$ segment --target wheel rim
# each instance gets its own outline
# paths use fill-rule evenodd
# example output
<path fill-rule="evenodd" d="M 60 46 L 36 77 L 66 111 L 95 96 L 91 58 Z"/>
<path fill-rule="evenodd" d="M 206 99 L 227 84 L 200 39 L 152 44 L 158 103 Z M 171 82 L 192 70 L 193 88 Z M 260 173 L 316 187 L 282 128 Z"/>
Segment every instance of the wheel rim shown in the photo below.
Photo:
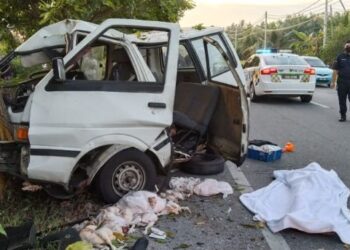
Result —
<path fill-rule="evenodd" d="M 114 191 L 120 196 L 122 196 L 128 192 L 132 190 L 141 190 L 145 187 L 146 181 L 146 175 L 144 170 L 140 164 L 134 161 L 127 161 L 129 162 L 124 162 L 117 166 L 113 173 L 112 178 L 112 182 Z"/>

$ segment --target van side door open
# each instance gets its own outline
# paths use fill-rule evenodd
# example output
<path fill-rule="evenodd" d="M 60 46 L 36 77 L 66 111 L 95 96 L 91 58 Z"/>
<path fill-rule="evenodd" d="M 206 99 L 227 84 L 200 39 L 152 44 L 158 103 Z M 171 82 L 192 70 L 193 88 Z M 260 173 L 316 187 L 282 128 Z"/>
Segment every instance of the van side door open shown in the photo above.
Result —
<path fill-rule="evenodd" d="M 237 165 L 241 165 L 244 160 L 247 151 L 248 129 L 248 104 L 241 76 L 236 69 L 239 65 L 234 59 L 225 41 L 225 37 L 221 35 L 203 36 L 206 59 L 207 85 L 214 86 L 219 89 L 219 96 L 215 111 L 211 120 L 208 131 L 209 137 L 209 144 L 226 158 L 234 161 Z"/>

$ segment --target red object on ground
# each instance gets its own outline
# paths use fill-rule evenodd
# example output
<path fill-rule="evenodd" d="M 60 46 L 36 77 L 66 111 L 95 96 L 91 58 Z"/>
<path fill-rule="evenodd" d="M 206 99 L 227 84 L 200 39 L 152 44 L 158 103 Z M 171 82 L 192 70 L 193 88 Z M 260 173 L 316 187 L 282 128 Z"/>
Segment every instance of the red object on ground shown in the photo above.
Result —
<path fill-rule="evenodd" d="M 295 151 L 295 145 L 291 142 L 287 142 L 284 147 L 283 150 L 283 152 L 288 152 L 286 153 L 293 152 Z"/>

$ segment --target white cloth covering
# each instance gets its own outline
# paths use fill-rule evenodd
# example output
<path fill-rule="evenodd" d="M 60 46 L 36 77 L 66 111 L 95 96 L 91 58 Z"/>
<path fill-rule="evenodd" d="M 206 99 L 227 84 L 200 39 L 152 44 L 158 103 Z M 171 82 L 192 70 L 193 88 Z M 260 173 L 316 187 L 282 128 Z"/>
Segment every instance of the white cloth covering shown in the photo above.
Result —
<path fill-rule="evenodd" d="M 266 222 L 271 231 L 277 232 L 287 228 L 294 228 L 309 233 L 319 233 L 334 232 L 338 234 L 342 242 L 346 244 L 350 244 L 350 212 L 347 206 L 347 202 L 350 192 L 338 176 L 334 170 L 329 171 L 324 169 L 317 163 L 312 163 L 305 168 L 296 170 L 282 170 L 274 171 L 275 180 L 267 186 L 251 193 L 241 195 L 240 200 L 251 212 L 255 213 L 255 219 Z"/>

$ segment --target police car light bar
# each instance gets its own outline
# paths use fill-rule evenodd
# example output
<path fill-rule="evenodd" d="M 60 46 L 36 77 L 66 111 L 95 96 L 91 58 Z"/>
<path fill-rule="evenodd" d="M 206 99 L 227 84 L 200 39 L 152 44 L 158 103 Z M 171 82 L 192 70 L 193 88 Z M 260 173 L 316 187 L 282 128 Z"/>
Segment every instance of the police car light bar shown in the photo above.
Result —
<path fill-rule="evenodd" d="M 256 54 L 264 54 L 279 53 L 292 53 L 292 50 L 288 49 L 280 49 L 280 50 L 273 48 L 269 49 L 260 49 L 256 50 Z"/>
<path fill-rule="evenodd" d="M 265 54 L 276 53 L 279 51 L 276 49 L 271 48 L 273 49 L 260 49 L 256 50 L 256 54 Z"/>

